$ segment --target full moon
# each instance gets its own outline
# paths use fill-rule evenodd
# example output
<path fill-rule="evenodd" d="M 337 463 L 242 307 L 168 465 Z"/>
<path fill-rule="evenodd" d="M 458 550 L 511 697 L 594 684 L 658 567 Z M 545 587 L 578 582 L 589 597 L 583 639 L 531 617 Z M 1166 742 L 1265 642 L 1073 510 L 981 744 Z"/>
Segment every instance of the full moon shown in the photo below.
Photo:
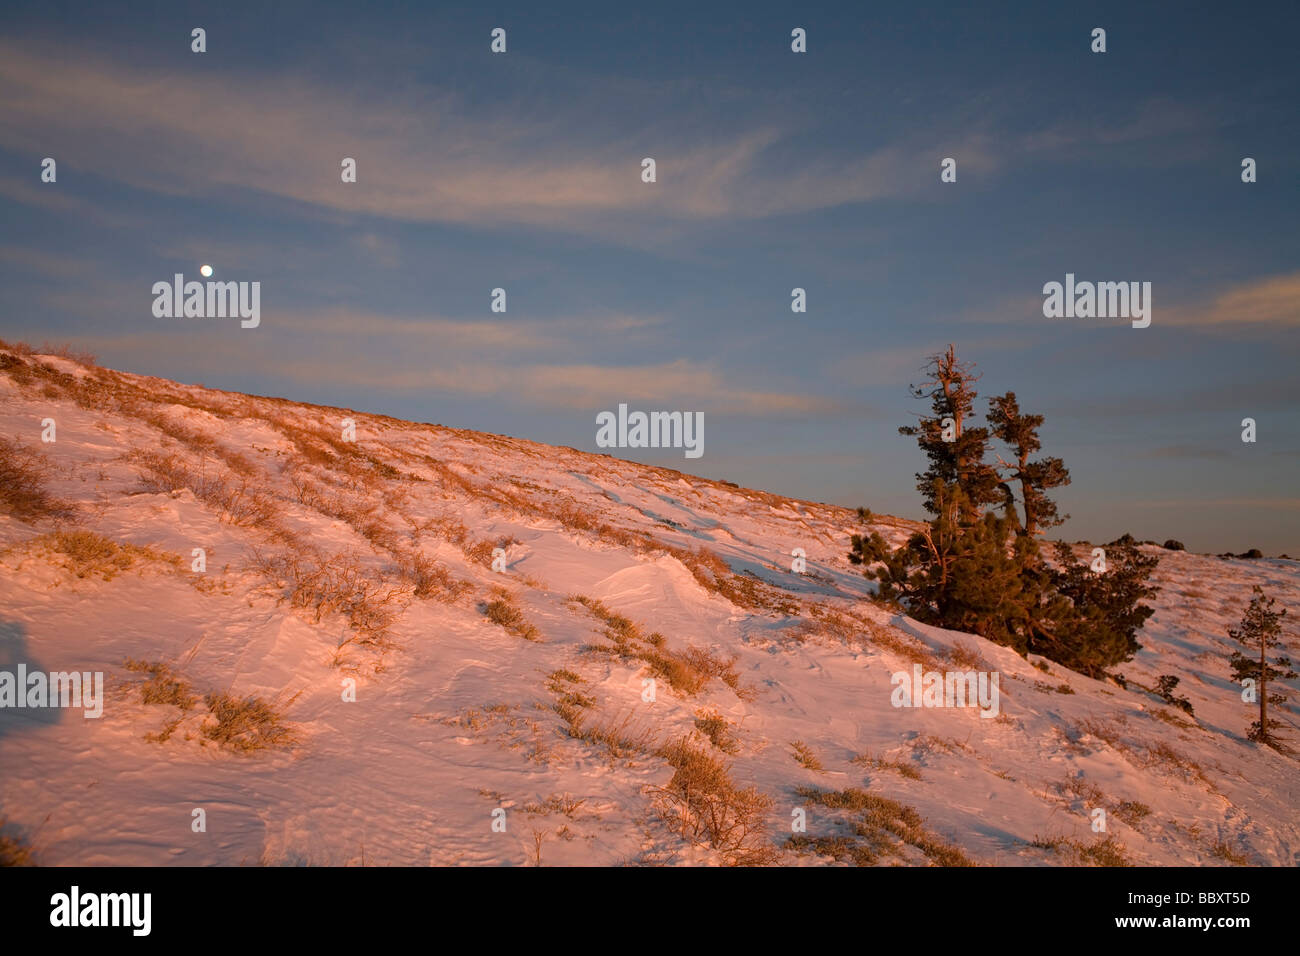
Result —
<path fill-rule="evenodd" d="M 210 277 L 213 273 L 213 268 L 209 265 L 205 264 L 200 267 L 200 273 L 205 277 Z"/>

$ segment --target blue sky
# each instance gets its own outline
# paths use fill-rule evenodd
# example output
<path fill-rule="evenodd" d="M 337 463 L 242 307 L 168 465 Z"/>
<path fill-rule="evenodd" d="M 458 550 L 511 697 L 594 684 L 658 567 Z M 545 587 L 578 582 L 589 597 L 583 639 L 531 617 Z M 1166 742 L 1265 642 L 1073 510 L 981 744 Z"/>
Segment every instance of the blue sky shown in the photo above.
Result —
<path fill-rule="evenodd" d="M 906 392 L 928 355 L 951 342 L 983 371 L 982 396 L 1015 390 L 1024 409 L 1045 414 L 1044 449 L 1065 459 L 1075 483 L 1059 493 L 1068 538 L 1177 537 L 1195 549 L 1300 553 L 1298 327 L 1300 323 L 1300 147 L 1294 4 L 1199 12 L 1187 4 L 915 5 L 880 12 L 862 4 L 473 5 L 384 4 L 102 5 L 11 4 L 0 43 L 0 337 L 74 342 L 121 369 L 595 449 L 595 413 L 618 406 L 704 412 L 705 456 L 625 451 L 621 455 L 793 495 L 919 517 L 919 451 L 895 431 L 923 407 Z M 262 324 L 154 318 L 151 285 L 211 262 L 219 279 L 262 282 Z M 1153 324 L 1144 330 L 1117 319 L 1044 319 L 1041 286 L 1070 272 L 1083 280 L 1152 282 Z M 508 53 L 489 52 L 490 30 L 507 29 Z M 808 54 L 789 51 L 794 26 L 808 30 Z M 340 182 L 342 157 L 357 159 L 358 183 Z M 39 182 L 43 157 L 58 160 L 57 183 Z M 1260 181 L 1242 184 L 1240 161 L 1256 158 Z M 657 159 L 658 183 L 639 181 L 644 156 Z M 489 312 L 494 287 L 507 289 L 508 313 Z M 793 287 L 807 289 L 808 313 L 790 312 Z M 1090 53 L 1090 31 L 1106 28 L 1108 52 Z M 957 159 L 957 183 L 940 183 L 942 158 Z M 208 52 L 190 52 L 192 27 L 206 28 Z M 1257 419 L 1258 442 L 1240 442 L 1242 418 Z"/>

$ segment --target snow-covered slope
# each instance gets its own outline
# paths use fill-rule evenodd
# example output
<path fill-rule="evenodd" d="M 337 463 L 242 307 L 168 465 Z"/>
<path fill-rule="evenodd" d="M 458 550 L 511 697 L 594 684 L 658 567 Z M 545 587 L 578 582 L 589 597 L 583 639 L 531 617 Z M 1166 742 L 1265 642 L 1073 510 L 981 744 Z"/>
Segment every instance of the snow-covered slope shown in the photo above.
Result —
<path fill-rule="evenodd" d="M 105 672 L 104 716 L 86 720 L 78 710 L 0 709 L 0 815 L 43 864 L 597 864 L 731 861 L 1028 864 L 1102 862 L 1295 865 L 1300 859 L 1297 761 L 1244 740 L 1252 714 L 1229 679 L 1227 627 L 1238 621 L 1256 582 L 1289 607 L 1300 607 L 1300 564 L 1160 551 L 1160 593 L 1124 690 L 968 636 L 925 627 L 871 601 L 871 587 L 846 560 L 848 535 L 863 529 L 855 513 L 565 448 L 342 410 L 235 394 L 83 366 L 66 358 L 0 352 L 0 433 L 49 462 L 48 491 L 76 507 L 73 518 L 0 516 L 0 669 Z M 891 674 L 978 669 L 1000 675 L 998 717 L 970 708 L 894 708 Z M 690 761 L 669 746 L 682 739 L 729 766 L 727 783 L 700 784 L 692 808 L 721 807 L 724 825 L 692 837 L 680 824 Z M 283 739 L 219 722 L 220 699 L 261 698 L 282 721 Z M 1146 691 L 1161 674 L 1176 674 L 1196 713 L 1190 718 Z M 877 516 L 871 525 L 900 541 L 912 524 Z M 144 702 L 145 690 L 183 700 L 192 706 Z M 793 550 L 807 553 L 807 573 L 792 572 Z M 53 419 L 56 440 L 42 443 L 43 419 Z M 1094 832 L 1096 808 L 1106 810 L 1105 832 Z"/>

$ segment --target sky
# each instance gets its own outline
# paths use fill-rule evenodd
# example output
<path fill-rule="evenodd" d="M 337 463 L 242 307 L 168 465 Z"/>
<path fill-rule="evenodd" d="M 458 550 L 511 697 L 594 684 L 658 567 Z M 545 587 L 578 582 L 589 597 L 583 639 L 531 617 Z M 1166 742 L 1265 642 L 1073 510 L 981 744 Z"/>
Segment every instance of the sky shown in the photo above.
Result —
<path fill-rule="evenodd" d="M 1074 481 L 1055 495 L 1070 520 L 1054 533 L 1070 540 L 1178 539 L 1194 550 L 1300 554 L 1300 386 L 1295 371 L 1300 353 L 1300 71 L 1294 51 L 1300 7 L 1183 4 L 799 4 L 59 3 L 9 3 L 0 30 L 0 338 L 72 343 L 115 369 L 597 450 L 597 414 L 612 409 L 702 412 L 705 451 L 608 449 L 616 455 L 785 494 L 919 518 L 920 451 L 896 430 L 926 409 L 908 393 L 930 355 L 951 344 L 982 373 L 980 400 L 1014 390 L 1024 410 L 1044 415 L 1043 453 L 1063 457 Z M 155 318 L 152 286 L 179 273 L 196 281 L 207 263 L 217 280 L 261 283 L 261 325 L 245 330 L 235 318 Z M 1151 320 L 1045 317 L 1043 286 L 1070 273 L 1080 281 L 1151 282 Z M 805 29 L 807 53 L 791 51 L 793 28 Z M 206 53 L 191 51 L 193 28 L 206 30 Z M 642 158 L 655 158 L 656 182 L 642 182 Z M 792 289 L 805 289 L 807 312 L 792 312 Z M 1106 53 L 1091 52 L 1095 27 L 1106 29 Z M 940 181 L 943 159 L 956 159 L 956 181 Z M 1242 182 L 1244 157 L 1256 160 L 1257 182 Z M 342 182 L 343 158 L 356 159 L 356 182 Z M 506 30 L 506 53 L 489 49 L 496 27 Z M 1256 442 L 1242 442 L 1242 419 L 1256 420 Z M 506 290 L 506 312 L 490 310 L 494 288 Z M 41 181 L 44 158 L 56 159 L 56 181 Z"/>

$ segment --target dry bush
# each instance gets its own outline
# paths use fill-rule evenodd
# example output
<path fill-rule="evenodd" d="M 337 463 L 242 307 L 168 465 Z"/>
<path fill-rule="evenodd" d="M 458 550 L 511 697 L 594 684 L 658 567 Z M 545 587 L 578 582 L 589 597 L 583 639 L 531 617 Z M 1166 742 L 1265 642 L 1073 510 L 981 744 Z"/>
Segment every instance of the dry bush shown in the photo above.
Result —
<path fill-rule="evenodd" d="M 957 639 L 947 653 L 948 660 L 962 670 L 988 670 L 988 665 L 977 647 L 968 642 Z"/>
<path fill-rule="evenodd" d="M 468 582 L 455 579 L 445 567 L 436 563 L 433 559 L 418 551 L 412 551 L 401 554 L 398 567 L 401 579 L 411 585 L 415 597 L 423 599 L 436 598 L 445 603 L 453 601 L 474 586 Z"/>
<path fill-rule="evenodd" d="M 502 592 L 496 599 L 483 605 L 483 613 L 494 623 L 502 627 L 510 633 L 530 641 L 538 642 L 542 640 L 540 633 L 536 627 L 528 621 L 509 595 Z"/>
<path fill-rule="evenodd" d="M 791 742 L 794 759 L 805 768 L 817 772 L 824 772 L 824 767 L 816 755 L 802 740 Z"/>
<path fill-rule="evenodd" d="M 719 678 L 736 692 L 743 699 L 752 699 L 753 695 L 740 687 L 734 658 L 724 660 L 703 649 L 691 646 L 679 653 L 669 649 L 662 634 L 654 633 L 647 635 L 631 620 L 613 612 L 600 601 L 576 594 L 568 599 L 569 603 L 582 605 L 604 624 L 603 636 L 614 644 L 614 648 L 588 647 L 588 652 L 614 654 L 625 660 L 639 660 L 646 664 L 655 676 L 664 680 L 677 692 L 687 696 L 693 696 L 703 691 L 714 677 Z"/>
<path fill-rule="evenodd" d="M 191 685 L 171 670 L 170 666 L 162 662 L 151 662 L 135 659 L 127 659 L 124 665 L 128 671 L 150 675 L 141 686 L 142 702 L 147 705 L 173 705 L 184 711 L 190 711 L 197 701 L 197 696 L 193 694 Z"/>
<path fill-rule="evenodd" d="M 1124 847 L 1112 836 L 1108 836 L 1101 840 L 1088 844 L 1062 836 L 1046 838 L 1036 837 L 1029 844 L 1035 847 L 1069 855 L 1076 863 L 1104 867 L 1125 867 L 1133 865 L 1124 852 Z"/>
<path fill-rule="evenodd" d="M 621 717 L 595 717 L 579 706 L 574 706 L 560 713 L 566 724 L 566 731 L 570 737 L 603 749 L 611 759 L 626 759 L 653 752 L 656 745 L 652 729 L 634 723 L 634 714 L 629 713 Z"/>
<path fill-rule="evenodd" d="M 732 730 L 729 722 L 717 711 L 704 709 L 696 712 L 694 724 L 696 728 L 708 738 L 713 746 L 724 753 L 731 755 L 738 753 L 739 749 L 739 744 Z"/>
<path fill-rule="evenodd" d="M 223 748 L 241 753 L 250 753 L 258 750 L 290 747 L 297 741 L 296 734 L 284 724 L 282 716 L 272 704 L 256 696 L 237 698 L 227 694 L 214 692 L 206 695 L 205 702 L 214 721 L 206 721 L 201 731 L 204 738 Z"/>
<path fill-rule="evenodd" d="M 674 774 L 665 788 L 655 788 L 659 797 L 658 810 L 662 818 L 686 839 L 697 845 L 706 845 L 719 852 L 729 865 L 762 865 L 774 862 L 777 854 L 767 839 L 766 817 L 773 801 L 754 787 L 739 788 L 732 780 L 728 766 L 704 749 L 696 747 L 684 738 L 662 748 L 659 753 L 673 768 Z"/>
<path fill-rule="evenodd" d="M 40 450 L 17 439 L 7 439 L 0 435 L 0 512 L 29 523 L 37 519 L 67 520 L 76 513 L 71 505 L 51 495 L 46 488 L 52 472 L 52 466 Z"/>
<path fill-rule="evenodd" d="M 921 773 L 913 764 L 901 761 L 892 761 L 885 758 L 873 757 L 868 751 L 851 758 L 851 763 L 869 767 L 878 770 L 891 770 L 908 779 L 917 780 L 921 779 Z"/>
<path fill-rule="evenodd" d="M 862 842 L 858 850 L 861 862 L 873 863 L 883 854 L 898 855 L 898 849 L 893 845 L 892 837 L 921 851 L 932 864 L 943 866 L 973 866 L 973 862 L 958 848 L 941 840 L 925 829 L 923 819 L 914 808 L 858 788 L 833 791 L 801 786 L 796 788 L 796 793 L 813 804 L 830 809 L 847 811 L 853 815 L 853 831 Z M 792 839 L 787 845 L 797 848 L 806 842 Z"/>
<path fill-rule="evenodd" d="M 84 367 L 90 367 L 96 364 L 97 358 L 93 353 L 75 347 L 69 343 L 55 343 L 43 342 L 39 347 L 33 348 L 28 347 L 28 354 L 34 354 L 58 357 L 71 361 Z"/>
<path fill-rule="evenodd" d="M 275 523 L 277 511 L 274 501 L 256 491 L 248 476 L 239 476 L 235 481 L 220 475 L 204 473 L 203 466 L 196 472 L 180 457 L 139 449 L 127 454 L 126 458 L 137 465 L 141 483 L 145 490 L 157 493 L 170 493 L 187 488 L 200 500 L 214 507 L 228 523 L 241 526 L 260 527 Z"/>
<path fill-rule="evenodd" d="M 410 535 L 413 543 L 418 544 L 422 534 L 432 532 L 436 537 L 458 546 L 463 546 L 468 538 L 468 528 L 464 523 L 454 517 L 440 516 L 427 518 L 422 521 L 417 521 L 409 516 L 404 516 L 406 521 L 411 525 Z"/>
<path fill-rule="evenodd" d="M 1246 866 L 1250 865 L 1249 857 L 1234 849 L 1224 841 L 1220 841 L 1212 846 L 1211 851 L 1212 855 L 1217 858 L 1238 866 Z"/>
<path fill-rule="evenodd" d="M 43 553 L 51 557 L 58 565 L 80 579 L 97 576 L 106 581 L 111 580 L 118 574 L 139 564 L 162 563 L 177 569 L 183 568 L 183 561 L 178 555 L 148 547 L 118 543 L 92 531 L 78 530 L 53 532 L 30 540 L 23 545 L 24 550 Z"/>
<path fill-rule="evenodd" d="M 1135 801 L 1123 801 L 1111 811 L 1113 815 L 1131 827 L 1138 828 L 1142 821 L 1153 812 L 1147 804 Z"/>
<path fill-rule="evenodd" d="M 1056 785 L 1058 791 L 1071 801 L 1079 800 L 1091 808 L 1104 807 L 1108 799 L 1102 790 L 1082 777 L 1067 777 Z"/>
<path fill-rule="evenodd" d="M 387 646 L 391 628 L 400 609 L 398 603 L 410 589 L 402 586 L 388 586 L 379 576 L 366 573 L 351 555 L 344 553 L 328 556 L 315 552 L 292 552 L 270 555 L 254 550 L 251 566 L 285 591 L 281 598 L 293 607 L 310 611 L 318 623 L 325 614 L 337 613 L 345 616 L 355 634 L 339 646 L 351 643 L 381 647 Z"/>
<path fill-rule="evenodd" d="M 464 553 L 471 562 L 490 568 L 492 563 L 492 553 L 496 546 L 491 540 L 482 540 L 463 548 Z"/>

